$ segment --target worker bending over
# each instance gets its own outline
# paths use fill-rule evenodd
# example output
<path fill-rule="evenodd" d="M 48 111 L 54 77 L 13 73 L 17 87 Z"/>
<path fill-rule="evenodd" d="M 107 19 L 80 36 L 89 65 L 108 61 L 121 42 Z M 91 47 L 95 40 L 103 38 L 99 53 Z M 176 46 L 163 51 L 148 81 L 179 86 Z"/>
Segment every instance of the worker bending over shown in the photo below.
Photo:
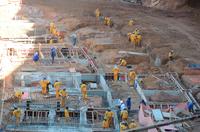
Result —
<path fill-rule="evenodd" d="M 47 94 L 47 87 L 49 83 L 50 85 L 50 81 L 45 78 L 44 79 L 40 81 L 40 85 L 42 88 L 42 94 L 45 95 Z"/>
<path fill-rule="evenodd" d="M 33 60 L 35 63 L 39 61 L 39 53 L 36 51 L 33 56 Z"/>
<path fill-rule="evenodd" d="M 105 128 L 109 128 L 109 124 L 108 119 L 104 119 L 102 123 L 102 128 L 107 129 Z"/>
<path fill-rule="evenodd" d="M 172 61 L 174 58 L 174 51 L 172 50 L 168 53 L 168 57 L 169 61 Z"/>
<path fill-rule="evenodd" d="M 66 89 L 63 89 L 62 91 L 61 89 L 59 93 L 61 102 L 61 107 L 64 107 L 65 105 L 66 98 L 68 97 L 68 92 L 67 94 Z"/>
<path fill-rule="evenodd" d="M 137 125 L 134 119 L 132 119 L 128 126 L 129 128 L 130 129 L 137 128 Z"/>
<path fill-rule="evenodd" d="M 81 83 L 81 91 L 83 99 L 85 102 L 87 99 L 87 85 L 83 83 L 82 85 Z"/>
<path fill-rule="evenodd" d="M 69 115 L 68 107 L 67 106 L 64 110 L 64 115 L 66 122 L 69 121 L 70 116 Z"/>
<path fill-rule="evenodd" d="M 124 121 L 123 120 L 120 124 L 120 132 L 122 132 L 128 128 L 128 123 Z"/>
<path fill-rule="evenodd" d="M 127 61 L 124 59 L 120 59 L 120 66 L 126 66 L 127 65 Z"/>
<path fill-rule="evenodd" d="M 113 121 L 112 122 L 114 114 L 109 108 L 105 113 L 104 115 L 104 119 L 107 119 L 108 120 L 108 124 L 110 128 L 111 126 L 111 125 Z"/>
<path fill-rule="evenodd" d="M 110 17 L 104 17 L 104 25 L 112 27 L 113 26 L 113 22 Z"/>
<path fill-rule="evenodd" d="M 22 97 L 24 93 L 25 92 L 20 91 L 16 91 L 15 93 L 15 97 L 17 97 L 19 104 L 22 100 Z"/>
<path fill-rule="evenodd" d="M 114 75 L 114 81 L 117 81 L 118 79 L 118 75 L 120 70 L 119 69 L 116 65 L 112 70 L 112 71 Z"/>
<path fill-rule="evenodd" d="M 134 71 L 130 71 L 128 75 L 129 79 L 129 84 L 130 86 L 134 86 L 134 84 L 136 77 L 136 73 Z"/>
<path fill-rule="evenodd" d="M 95 11 L 96 18 L 99 19 L 100 15 L 101 17 L 101 13 L 98 7 Z"/>
<path fill-rule="evenodd" d="M 54 86 L 56 93 L 56 99 L 59 99 L 59 94 L 60 88 L 62 84 L 63 83 L 56 80 L 54 84 Z"/>
<path fill-rule="evenodd" d="M 18 126 L 20 122 L 20 118 L 22 113 L 20 108 L 15 108 L 13 112 L 13 115 L 16 119 L 16 125 Z"/>

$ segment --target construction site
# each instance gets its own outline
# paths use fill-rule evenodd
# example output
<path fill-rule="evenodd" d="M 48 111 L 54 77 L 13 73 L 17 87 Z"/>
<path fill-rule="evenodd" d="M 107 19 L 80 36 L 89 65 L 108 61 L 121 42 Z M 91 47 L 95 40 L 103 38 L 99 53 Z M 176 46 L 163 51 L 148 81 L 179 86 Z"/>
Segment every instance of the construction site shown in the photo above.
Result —
<path fill-rule="evenodd" d="M 66 132 L 70 131 L 75 132 L 143 132 L 199 132 L 200 128 L 200 27 L 200 2 L 197 0 L 0 0 L 0 117 L 0 132 Z"/>

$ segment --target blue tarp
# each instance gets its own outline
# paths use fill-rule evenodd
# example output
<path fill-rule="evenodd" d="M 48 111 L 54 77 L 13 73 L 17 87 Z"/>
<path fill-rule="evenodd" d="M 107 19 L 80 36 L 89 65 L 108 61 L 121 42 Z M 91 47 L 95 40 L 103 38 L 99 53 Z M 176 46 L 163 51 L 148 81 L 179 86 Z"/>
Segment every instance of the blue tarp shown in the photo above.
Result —
<path fill-rule="evenodd" d="M 188 67 L 194 69 L 200 69 L 200 64 L 188 64 Z"/>

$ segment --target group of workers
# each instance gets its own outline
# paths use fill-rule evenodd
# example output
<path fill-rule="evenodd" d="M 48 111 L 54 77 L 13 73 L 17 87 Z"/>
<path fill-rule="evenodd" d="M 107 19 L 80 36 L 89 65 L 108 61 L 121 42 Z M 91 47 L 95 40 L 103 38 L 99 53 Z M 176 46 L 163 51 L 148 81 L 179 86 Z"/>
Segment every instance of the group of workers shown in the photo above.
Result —
<path fill-rule="evenodd" d="M 57 53 L 56 52 L 56 48 L 55 47 L 51 47 L 50 51 L 50 55 L 52 60 L 52 64 L 53 64 Z M 33 60 L 36 64 L 38 62 L 40 57 L 39 52 L 40 51 L 36 51 L 33 56 Z"/>
<path fill-rule="evenodd" d="M 97 20 L 101 20 L 102 17 L 103 19 L 104 26 L 105 25 L 111 27 L 113 26 L 113 22 L 111 18 L 112 17 L 105 16 L 104 18 L 103 16 L 98 7 L 95 11 L 95 15 L 97 19 Z"/>
<path fill-rule="evenodd" d="M 129 85 L 130 86 L 134 86 L 134 84 L 136 77 L 136 72 L 132 70 L 128 73 Z M 114 78 L 114 81 L 117 81 L 118 79 L 119 74 L 120 70 L 118 66 L 116 64 L 112 70 Z M 127 61 L 124 59 L 120 59 L 119 66 L 125 66 L 123 67 L 127 66 Z"/>
<path fill-rule="evenodd" d="M 142 37 L 140 34 L 140 33 L 138 29 L 135 29 L 135 31 L 131 33 L 131 32 L 127 34 L 128 38 L 128 40 L 132 43 L 133 43 L 135 48 L 138 47 L 142 46 L 141 45 Z"/>

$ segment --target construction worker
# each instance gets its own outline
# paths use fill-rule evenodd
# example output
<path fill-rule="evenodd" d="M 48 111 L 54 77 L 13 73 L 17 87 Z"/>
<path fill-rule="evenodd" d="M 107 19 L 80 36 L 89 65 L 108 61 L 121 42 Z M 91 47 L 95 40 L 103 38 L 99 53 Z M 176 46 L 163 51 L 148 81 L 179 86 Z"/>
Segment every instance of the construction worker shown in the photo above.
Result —
<path fill-rule="evenodd" d="M 78 42 L 78 38 L 76 33 L 72 33 L 70 36 L 70 41 L 71 39 L 72 46 L 76 46 L 76 45 Z"/>
<path fill-rule="evenodd" d="M 55 47 L 52 47 L 50 52 L 52 60 L 52 65 L 54 63 L 54 59 L 56 55 L 56 51 Z"/>
<path fill-rule="evenodd" d="M 85 102 L 87 99 L 87 85 L 83 83 L 82 85 L 81 83 L 81 91 L 83 99 Z"/>
<path fill-rule="evenodd" d="M 96 18 L 99 19 L 100 15 L 101 17 L 101 13 L 98 7 L 95 11 Z"/>
<path fill-rule="evenodd" d="M 130 129 L 138 127 L 137 126 L 137 125 L 134 119 L 132 119 L 128 126 L 129 128 Z"/>
<path fill-rule="evenodd" d="M 120 59 L 120 64 L 118 65 L 122 66 L 126 66 L 127 65 L 127 61 L 124 59 Z"/>
<path fill-rule="evenodd" d="M 64 107 L 65 106 L 65 102 L 68 95 L 68 92 L 67 94 L 66 89 L 62 89 L 64 90 L 60 90 L 59 95 L 60 95 L 61 103 L 61 107 Z"/>
<path fill-rule="evenodd" d="M 21 113 L 21 109 L 19 108 L 15 108 L 13 112 L 13 116 L 15 116 L 16 120 L 16 125 L 18 126 L 20 122 Z"/>
<path fill-rule="evenodd" d="M 122 110 L 120 114 L 121 116 L 122 121 L 127 121 L 128 119 L 128 112 L 126 108 L 123 110 Z"/>
<path fill-rule="evenodd" d="M 174 51 L 172 50 L 168 53 L 168 57 L 169 61 L 172 61 L 174 58 Z"/>
<path fill-rule="evenodd" d="M 102 123 L 102 128 L 105 128 L 103 129 L 108 128 L 109 128 L 109 124 L 108 119 L 105 119 L 105 117 Z"/>
<path fill-rule="evenodd" d="M 69 121 L 69 116 L 70 118 L 68 108 L 67 106 L 64 110 L 64 116 L 66 121 Z"/>
<path fill-rule="evenodd" d="M 138 35 L 140 34 L 140 31 L 136 28 L 134 32 L 133 33 L 133 34 Z"/>
<path fill-rule="evenodd" d="M 134 22 L 132 18 L 131 20 L 128 21 L 128 26 L 133 26 Z"/>
<path fill-rule="evenodd" d="M 126 105 L 128 109 L 129 112 L 131 109 L 131 103 L 132 105 L 131 101 L 131 97 L 129 95 L 126 101 Z"/>
<path fill-rule="evenodd" d="M 104 119 L 107 119 L 108 121 L 109 128 L 111 126 L 114 113 L 109 109 L 105 112 L 104 117 Z"/>
<path fill-rule="evenodd" d="M 112 27 L 113 25 L 113 23 L 110 17 L 104 17 L 104 25 Z"/>
<path fill-rule="evenodd" d="M 194 107 L 194 103 L 192 102 L 187 102 L 187 107 L 190 113 L 191 111 L 193 113 L 194 112 L 193 105 Z"/>
<path fill-rule="evenodd" d="M 117 81 L 118 79 L 118 75 L 120 70 L 119 69 L 116 65 L 115 66 L 112 70 L 112 71 L 114 75 L 114 81 Z"/>
<path fill-rule="evenodd" d="M 40 81 L 40 85 L 42 89 L 42 93 L 43 95 L 47 94 L 47 87 L 50 82 L 50 81 L 45 78 L 44 79 Z"/>
<path fill-rule="evenodd" d="M 60 87 L 62 84 L 63 83 L 56 80 L 54 84 L 54 87 L 56 91 L 56 99 L 59 99 L 59 95 Z"/>
<path fill-rule="evenodd" d="M 24 93 L 25 92 L 20 91 L 16 91 L 15 93 L 15 97 L 17 97 L 19 102 L 23 101 L 22 100 L 22 97 Z"/>
<path fill-rule="evenodd" d="M 123 121 L 120 123 L 120 132 L 122 132 L 128 128 L 128 126 L 127 122 Z"/>
<path fill-rule="evenodd" d="M 39 53 L 36 51 L 33 56 L 33 60 L 35 63 L 39 61 Z"/>
<path fill-rule="evenodd" d="M 49 30 L 52 35 L 54 33 L 52 32 L 56 32 L 54 30 L 56 29 L 55 25 L 52 21 L 50 24 L 50 26 Z"/>
<path fill-rule="evenodd" d="M 136 73 L 134 71 L 130 71 L 128 75 L 129 79 L 129 84 L 130 86 L 134 86 L 134 84 L 136 77 Z"/>

